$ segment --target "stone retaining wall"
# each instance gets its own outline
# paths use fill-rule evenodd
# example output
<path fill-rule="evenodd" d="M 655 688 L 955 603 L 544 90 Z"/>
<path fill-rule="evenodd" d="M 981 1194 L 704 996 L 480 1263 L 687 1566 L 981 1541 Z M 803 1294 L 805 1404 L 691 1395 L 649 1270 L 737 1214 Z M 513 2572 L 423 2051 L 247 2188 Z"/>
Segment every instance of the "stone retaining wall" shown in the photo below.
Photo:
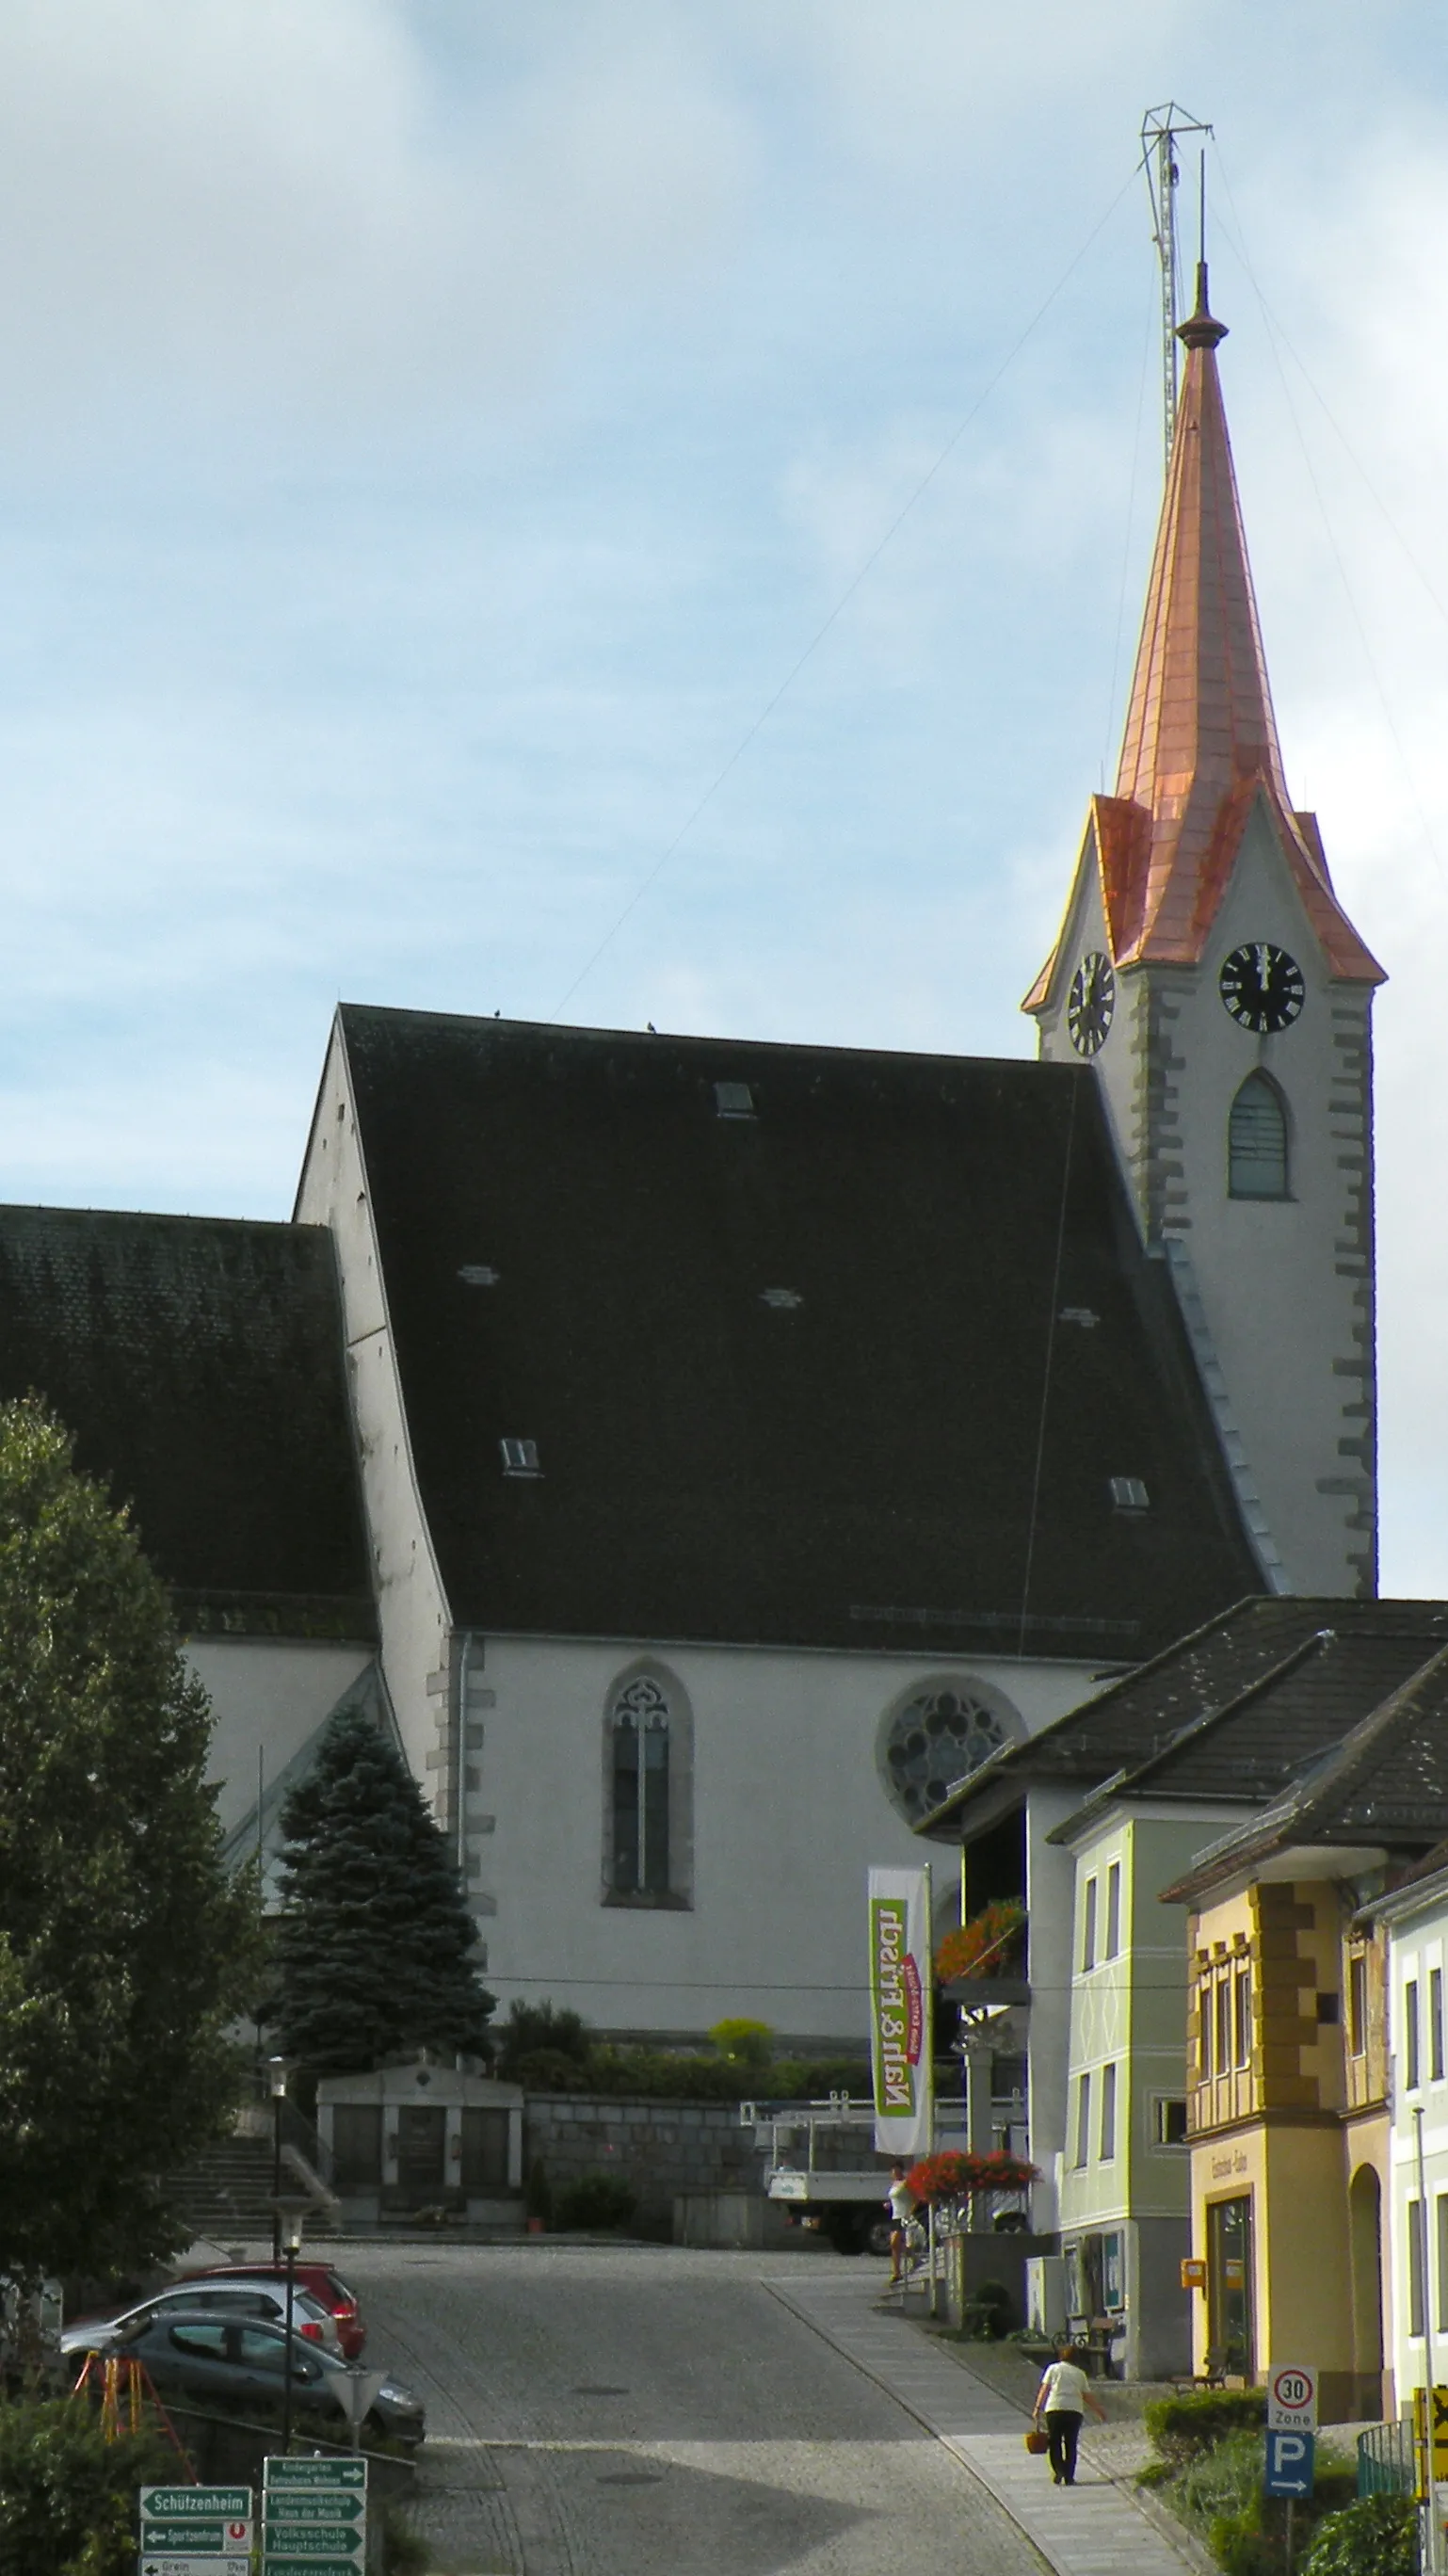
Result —
<path fill-rule="evenodd" d="M 762 2191 L 764 2159 L 752 2132 L 740 2124 L 737 2104 L 575 2094 L 527 2094 L 524 2118 L 524 2176 L 540 2161 L 553 2191 L 589 2173 L 614 2173 L 637 2193 L 637 2232 L 669 2238 L 675 2199 L 688 2195 Z M 875 2157 L 870 2130 L 842 2129 L 817 2133 L 817 2162 L 822 2169 L 868 2168 L 886 2161 Z"/>

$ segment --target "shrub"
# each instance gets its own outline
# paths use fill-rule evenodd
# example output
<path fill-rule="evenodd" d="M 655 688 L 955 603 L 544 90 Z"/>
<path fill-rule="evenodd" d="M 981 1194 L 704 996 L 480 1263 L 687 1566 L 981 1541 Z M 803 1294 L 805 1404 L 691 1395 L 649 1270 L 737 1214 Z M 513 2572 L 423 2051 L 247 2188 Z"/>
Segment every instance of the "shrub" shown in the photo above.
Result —
<path fill-rule="evenodd" d="M 0 2403 L 0 2576 L 135 2576 L 136 2491 L 142 2483 L 174 2481 L 179 2471 L 176 2451 L 157 2429 L 107 2443 L 87 2402 L 68 2399 Z"/>
<path fill-rule="evenodd" d="M 578 2091 L 585 2072 L 576 2060 L 556 2048 L 538 2048 L 516 2059 L 509 2078 L 532 2092 L 569 2093 Z"/>
<path fill-rule="evenodd" d="M 506 2021 L 495 2035 L 495 2074 L 506 2080 L 519 2082 L 521 2061 L 544 2050 L 568 2061 L 571 2079 L 586 2069 L 592 2052 L 587 2028 L 581 2016 L 572 2009 L 555 2007 L 550 2000 L 534 2004 L 514 1999 Z"/>
<path fill-rule="evenodd" d="M 1026 1909 L 1018 1899 L 996 1900 L 943 1939 L 935 1957 L 935 1976 L 941 1984 L 975 1977 L 988 1978 L 1009 1976 L 1017 1971 L 1027 1920 Z"/>
<path fill-rule="evenodd" d="M 552 2218 L 553 2196 L 546 2168 L 541 2158 L 535 2158 L 530 2165 L 526 2179 L 524 2199 L 525 2213 L 528 2218 L 538 2220 L 546 2226 Z"/>
<path fill-rule="evenodd" d="M 744 2018 L 727 2018 L 712 2027 L 708 2035 L 712 2044 L 727 2061 L 747 2069 L 756 2070 L 767 2066 L 771 2057 L 772 2028 L 763 2022 Z"/>
<path fill-rule="evenodd" d="M 1408 2498 L 1383 2493 L 1357 2500 L 1326 2516 L 1318 2527 L 1302 2565 L 1301 2576 L 1415 2576 L 1417 2565 L 1417 2510 Z"/>
<path fill-rule="evenodd" d="M 917 2202 L 936 2204 L 965 2200 L 976 2195 L 1021 2191 L 1038 2177 L 1038 2168 L 1002 2150 L 985 2153 L 948 2150 L 921 2159 L 908 2173 L 908 2185 Z"/>
<path fill-rule="evenodd" d="M 1007 2332 L 1014 2303 L 1007 2287 L 998 2281 L 984 2280 L 979 2283 L 964 2304 L 964 2315 L 968 2331 L 974 2339 L 994 2341 L 1002 2339 Z"/>
<path fill-rule="evenodd" d="M 636 2195 L 629 2185 L 616 2175 L 595 2172 L 584 2175 L 559 2189 L 555 2201 L 556 2223 L 561 2229 L 591 2231 L 621 2228 L 632 2215 L 636 2204 Z"/>
<path fill-rule="evenodd" d="M 1242 2428 L 1257 2430 L 1265 2425 L 1266 2393 L 1259 2389 L 1203 2391 L 1154 2401 L 1143 2410 L 1146 2430 L 1159 2451 L 1172 2466 L 1180 2468 Z"/>

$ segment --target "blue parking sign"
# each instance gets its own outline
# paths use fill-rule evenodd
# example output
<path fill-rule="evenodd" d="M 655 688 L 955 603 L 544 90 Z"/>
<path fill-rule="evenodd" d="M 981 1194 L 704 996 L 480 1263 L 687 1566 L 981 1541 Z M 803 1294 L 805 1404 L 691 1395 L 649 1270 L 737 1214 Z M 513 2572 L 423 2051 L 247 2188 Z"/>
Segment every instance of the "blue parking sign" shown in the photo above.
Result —
<path fill-rule="evenodd" d="M 1309 2496 L 1313 2491 L 1315 2436 L 1312 2432 L 1269 2431 L 1266 2436 L 1266 2464 L 1264 2490 L 1267 2495 L 1298 2498 Z"/>

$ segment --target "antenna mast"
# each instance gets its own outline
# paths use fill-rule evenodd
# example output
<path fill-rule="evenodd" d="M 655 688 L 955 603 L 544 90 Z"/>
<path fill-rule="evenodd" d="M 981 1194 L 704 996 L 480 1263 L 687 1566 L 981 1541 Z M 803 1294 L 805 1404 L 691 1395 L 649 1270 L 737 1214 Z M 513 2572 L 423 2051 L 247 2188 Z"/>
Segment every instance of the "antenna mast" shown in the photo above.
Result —
<path fill-rule="evenodd" d="M 1187 134 L 1211 135 L 1213 129 L 1171 101 L 1146 113 L 1141 130 L 1143 161 L 1152 207 L 1153 233 L 1161 268 L 1165 461 L 1170 464 L 1175 435 L 1178 385 L 1178 345 L 1176 334 L 1180 317 L 1180 266 L 1177 243 L 1176 200 L 1179 172 L 1175 146 L 1178 137 Z"/>

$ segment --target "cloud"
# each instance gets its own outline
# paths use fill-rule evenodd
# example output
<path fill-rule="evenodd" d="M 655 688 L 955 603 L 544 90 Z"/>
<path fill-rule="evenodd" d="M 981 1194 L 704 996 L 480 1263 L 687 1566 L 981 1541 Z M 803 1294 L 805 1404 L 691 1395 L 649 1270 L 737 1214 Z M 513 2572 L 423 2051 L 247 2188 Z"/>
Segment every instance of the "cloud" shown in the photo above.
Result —
<path fill-rule="evenodd" d="M 709 79 L 709 62 L 647 8 L 607 31 L 595 13 L 542 9 L 527 52 L 501 46 L 493 80 L 467 83 L 425 43 L 417 12 L 372 0 L 190 0 L 179 10 L 140 0 L 14 0 L 0 18 L 0 331 L 7 347 L 8 430 L 86 442 L 131 423 L 150 433 L 179 403 L 184 423 L 223 438 L 238 414 L 364 426 L 527 383 L 565 335 L 638 282 L 694 257 L 734 204 L 747 152 L 729 93 Z"/>

